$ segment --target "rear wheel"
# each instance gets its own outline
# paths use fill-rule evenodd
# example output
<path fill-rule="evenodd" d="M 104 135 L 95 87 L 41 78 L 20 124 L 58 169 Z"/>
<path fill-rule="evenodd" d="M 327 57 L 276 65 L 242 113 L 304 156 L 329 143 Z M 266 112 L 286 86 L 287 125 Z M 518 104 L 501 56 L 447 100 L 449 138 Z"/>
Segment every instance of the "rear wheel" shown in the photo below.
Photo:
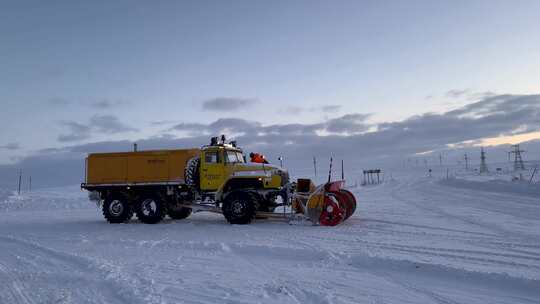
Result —
<path fill-rule="evenodd" d="M 154 224 L 160 222 L 164 217 L 166 213 L 165 203 L 161 199 L 153 197 L 146 197 L 141 199 L 138 205 L 136 213 L 139 220 L 144 223 L 149 224 Z"/>
<path fill-rule="evenodd" d="M 231 224 L 249 224 L 255 217 L 256 213 L 257 199 L 256 195 L 252 193 L 241 191 L 236 191 L 231 193 L 226 196 L 223 202 L 222 210 L 225 217 L 227 221 Z"/>
<path fill-rule="evenodd" d="M 115 197 L 110 197 L 104 200 L 102 207 L 102 211 L 105 218 L 109 223 L 123 223 L 129 221 L 133 215 L 132 206 L 128 203 L 127 199 L 121 196 L 113 196 Z"/>

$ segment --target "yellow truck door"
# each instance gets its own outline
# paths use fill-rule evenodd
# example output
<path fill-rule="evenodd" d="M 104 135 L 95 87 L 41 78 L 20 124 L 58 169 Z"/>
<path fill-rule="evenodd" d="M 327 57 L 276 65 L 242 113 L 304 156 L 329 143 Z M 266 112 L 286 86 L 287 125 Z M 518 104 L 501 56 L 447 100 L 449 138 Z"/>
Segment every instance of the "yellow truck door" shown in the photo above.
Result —
<path fill-rule="evenodd" d="M 226 176 L 226 168 L 224 164 L 222 151 L 218 150 L 207 150 L 203 152 L 200 176 L 200 182 L 201 190 L 210 191 L 216 190 L 224 183 Z"/>

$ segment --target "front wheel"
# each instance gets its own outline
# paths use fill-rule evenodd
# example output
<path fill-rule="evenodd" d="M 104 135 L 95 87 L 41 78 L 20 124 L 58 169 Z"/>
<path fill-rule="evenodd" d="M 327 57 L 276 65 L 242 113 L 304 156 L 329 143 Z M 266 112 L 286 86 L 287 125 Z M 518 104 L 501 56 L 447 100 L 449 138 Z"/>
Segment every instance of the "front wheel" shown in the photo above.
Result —
<path fill-rule="evenodd" d="M 222 208 L 223 214 L 228 222 L 231 224 L 248 224 L 255 218 L 256 212 L 257 199 L 255 195 L 251 193 L 247 192 L 240 191 L 236 191 L 231 193 L 226 196 L 223 202 Z"/>
<path fill-rule="evenodd" d="M 165 203 L 161 199 L 153 197 L 145 197 L 139 201 L 136 213 L 137 216 L 140 221 L 147 224 L 154 224 L 160 222 L 164 217 L 166 213 Z"/>

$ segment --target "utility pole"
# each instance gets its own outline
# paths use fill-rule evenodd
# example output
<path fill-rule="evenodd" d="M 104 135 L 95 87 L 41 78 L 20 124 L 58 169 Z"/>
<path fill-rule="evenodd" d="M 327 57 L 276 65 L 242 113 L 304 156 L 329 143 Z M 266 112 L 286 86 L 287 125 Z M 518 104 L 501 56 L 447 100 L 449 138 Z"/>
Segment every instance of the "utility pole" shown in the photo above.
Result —
<path fill-rule="evenodd" d="M 341 160 L 341 178 L 342 180 L 346 179 L 344 177 L 344 162 L 345 161 Z"/>
<path fill-rule="evenodd" d="M 516 144 L 511 146 L 515 149 L 514 150 L 509 152 L 509 157 L 510 155 L 510 154 L 514 154 L 514 169 L 515 171 L 519 170 L 523 170 L 525 169 L 523 160 L 521 154 L 522 152 L 526 152 L 524 150 L 520 150 L 519 144 Z"/>
<path fill-rule="evenodd" d="M 22 170 L 21 168 L 19 172 L 18 187 L 18 195 L 22 194 L 21 193 L 21 189 L 22 175 Z"/>
<path fill-rule="evenodd" d="M 332 181 L 331 180 L 332 166 L 333 159 L 331 156 L 330 160 L 329 171 L 328 178 L 328 182 Z"/>
<path fill-rule="evenodd" d="M 317 157 L 313 156 L 313 160 L 314 170 L 315 177 L 317 177 L 317 169 L 316 158 Z"/>
<path fill-rule="evenodd" d="M 439 159 L 440 165 L 442 168 L 442 153 L 439 153 Z"/>
<path fill-rule="evenodd" d="M 483 147 L 481 147 L 481 158 L 480 173 L 486 173 L 488 172 L 488 168 L 486 162 L 486 152 L 485 152 Z"/>
<path fill-rule="evenodd" d="M 29 176 L 29 188 L 28 189 L 30 193 L 32 189 L 32 178 L 33 177 Z"/>

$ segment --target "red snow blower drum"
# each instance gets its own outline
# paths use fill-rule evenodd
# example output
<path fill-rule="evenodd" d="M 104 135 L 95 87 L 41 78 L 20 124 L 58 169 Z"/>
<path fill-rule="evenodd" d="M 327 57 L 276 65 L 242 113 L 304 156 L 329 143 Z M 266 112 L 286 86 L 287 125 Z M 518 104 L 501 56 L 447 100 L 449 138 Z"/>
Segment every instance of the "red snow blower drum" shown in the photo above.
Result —
<path fill-rule="evenodd" d="M 356 200 L 353 194 L 349 191 L 344 189 L 340 189 L 339 191 L 334 192 L 330 192 L 330 194 L 335 196 L 336 200 L 339 202 L 341 209 L 342 207 L 345 211 L 345 216 L 344 220 L 348 219 L 355 212 L 356 208 Z"/>
<path fill-rule="evenodd" d="M 340 224 L 351 216 L 356 211 L 356 200 L 353 194 L 347 190 L 343 189 L 344 181 L 336 181 L 334 182 L 329 182 L 316 188 L 309 197 L 306 204 L 307 214 L 311 221 L 322 226 L 334 226 Z"/>
<path fill-rule="evenodd" d="M 334 226 L 340 224 L 345 219 L 346 215 L 346 209 L 343 208 L 338 200 L 334 196 L 330 195 L 325 195 L 324 202 L 324 206 L 323 206 L 321 214 L 319 218 L 319 224 L 323 226 Z"/>

